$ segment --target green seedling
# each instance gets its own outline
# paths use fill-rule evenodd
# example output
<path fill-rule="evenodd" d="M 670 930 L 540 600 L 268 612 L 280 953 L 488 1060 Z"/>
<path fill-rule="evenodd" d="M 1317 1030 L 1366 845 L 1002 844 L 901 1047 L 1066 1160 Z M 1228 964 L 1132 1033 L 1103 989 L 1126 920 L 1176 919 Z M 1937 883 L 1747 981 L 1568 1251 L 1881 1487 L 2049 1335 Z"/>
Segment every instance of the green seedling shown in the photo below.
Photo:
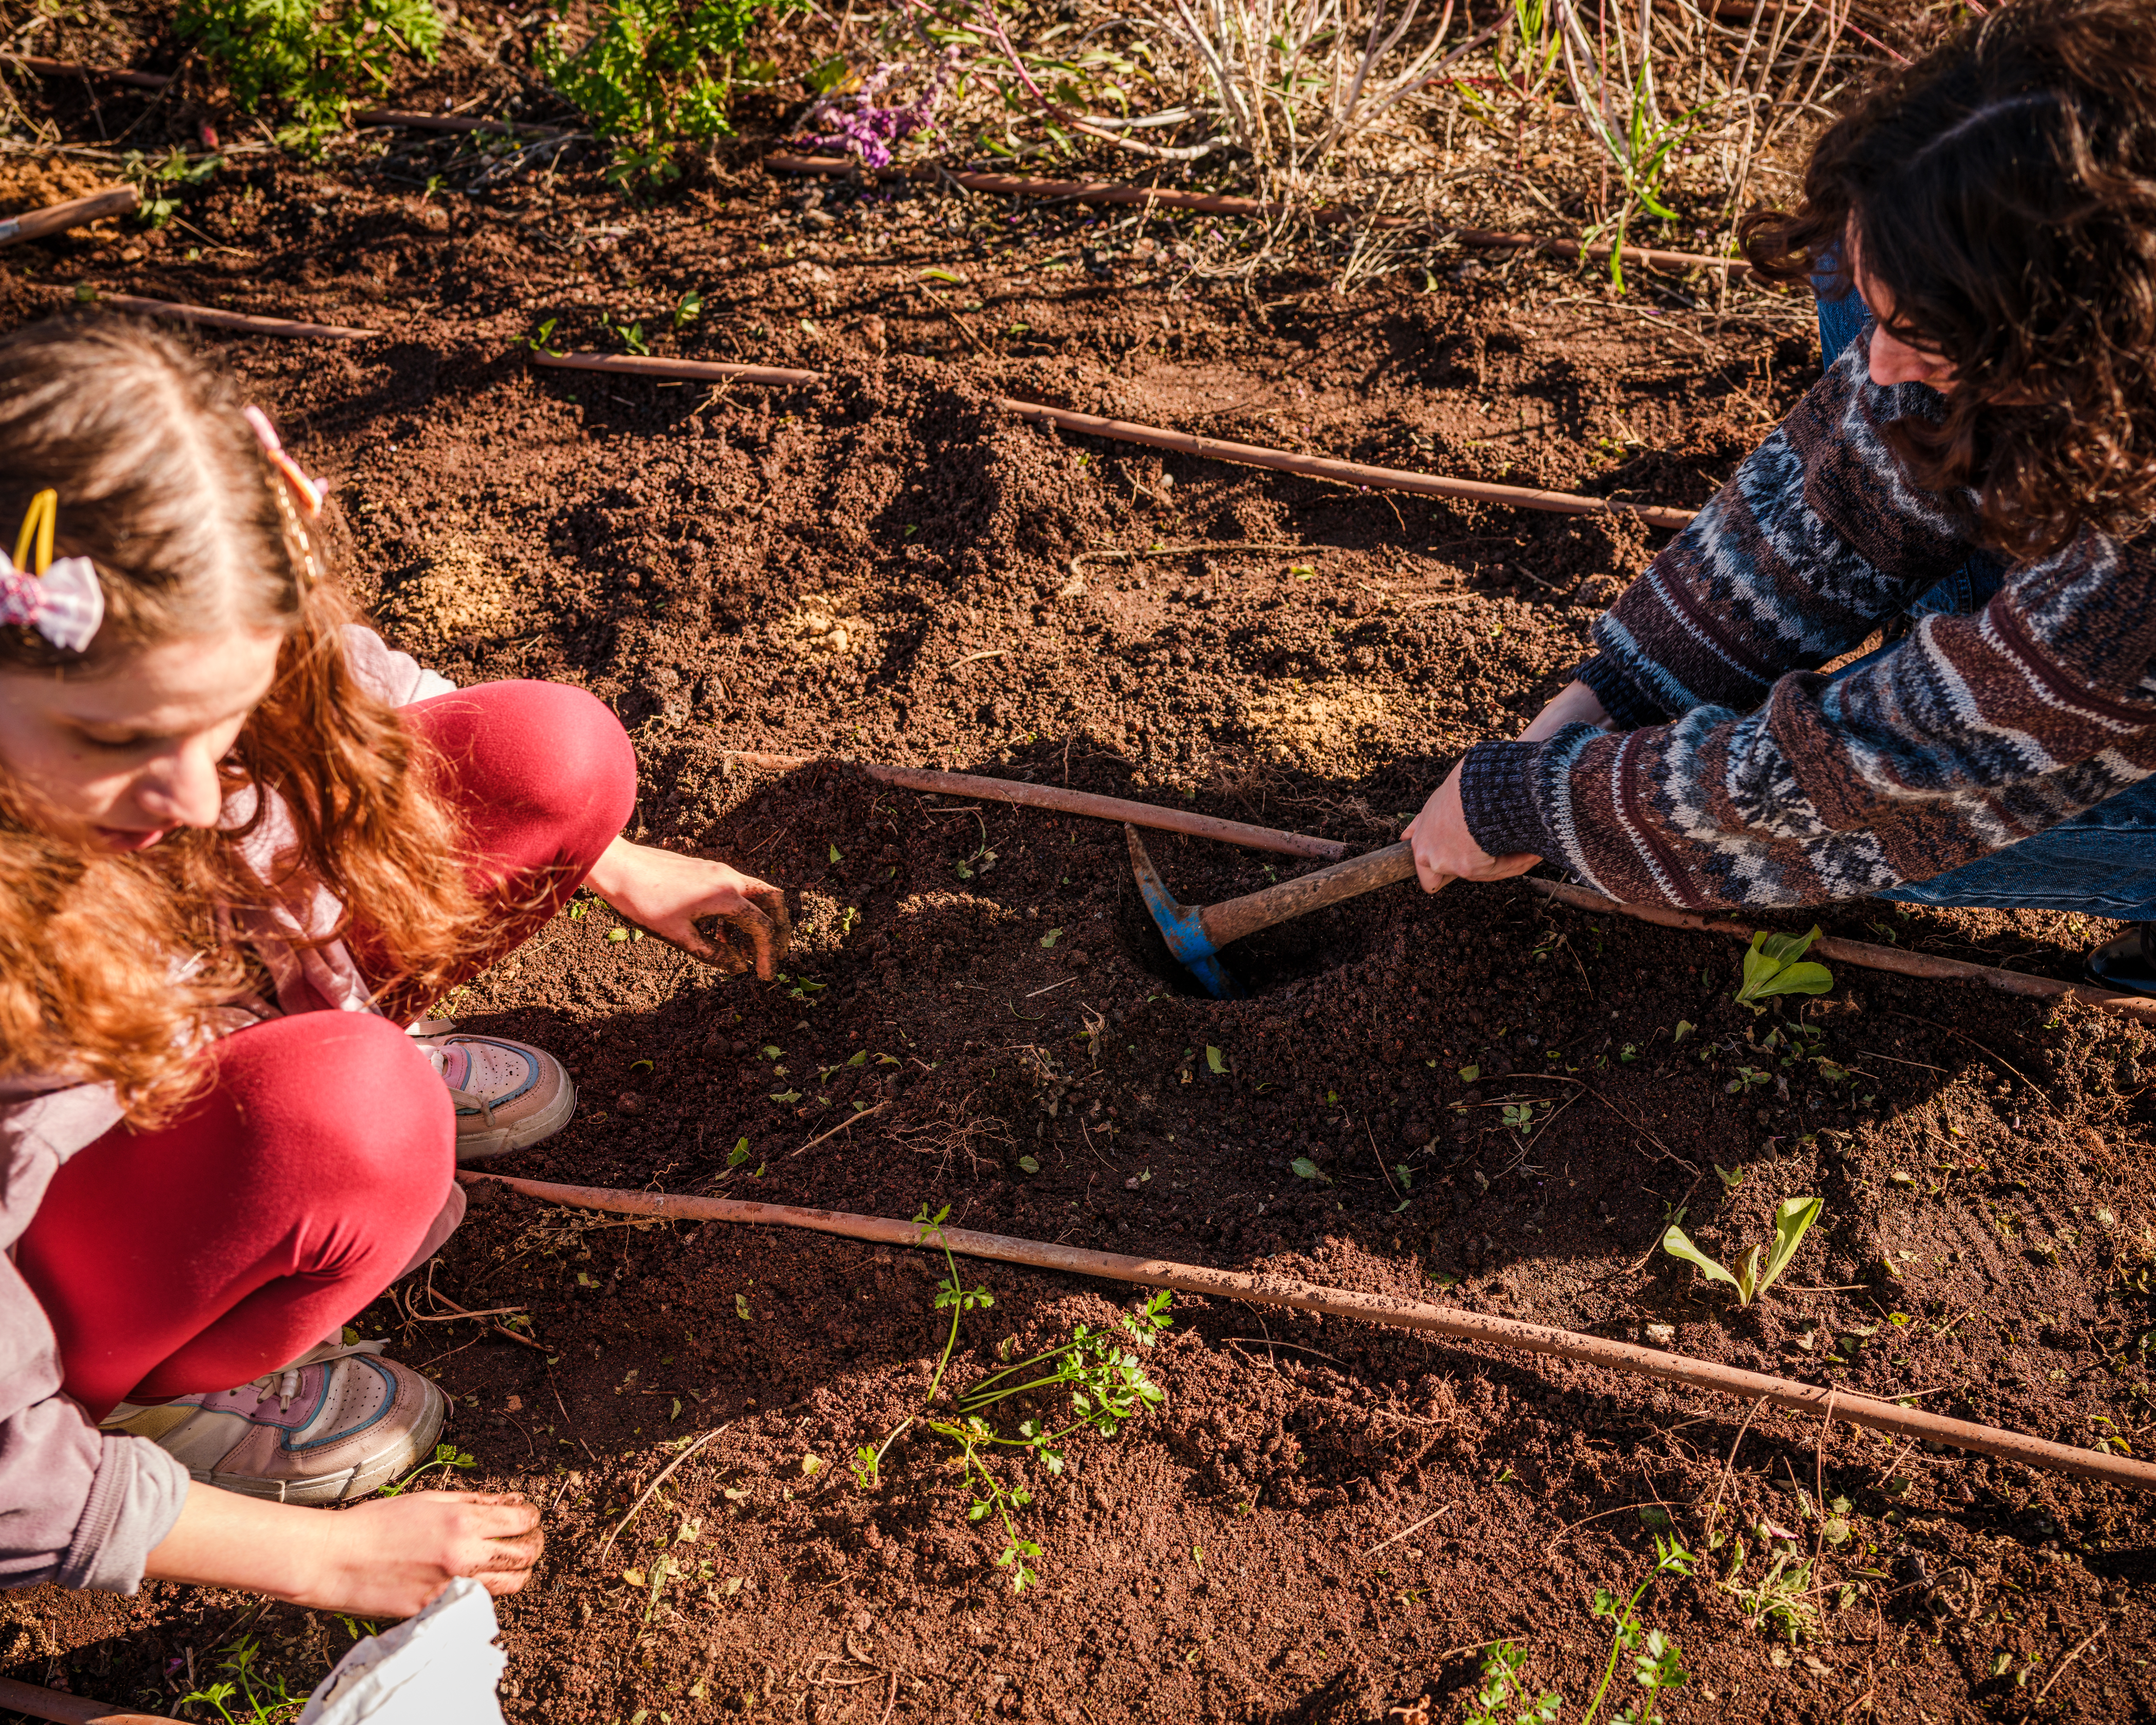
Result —
<path fill-rule="evenodd" d="M 1779 1205 L 1774 1219 L 1774 1237 L 1762 1268 L 1763 1247 L 1753 1247 L 1736 1275 L 1700 1250 L 1674 1222 L 1668 1227 L 1661 1240 L 1663 1251 L 1692 1264 L 1711 1280 L 1724 1281 L 1737 1289 L 1742 1306 L 1763 1296 L 1791 1261 L 1804 1237 L 1823 1211 L 1824 1199 L 1815 1197 L 1790 1197 Z"/>
<path fill-rule="evenodd" d="M 1325 1184 L 1332 1183 L 1311 1158 L 1299 1157 L 1291 1161 L 1291 1169 L 1298 1178 L 1307 1180 L 1314 1180 Z"/>
<path fill-rule="evenodd" d="M 603 328 L 622 342 L 625 352 L 633 356 L 648 357 L 650 351 L 640 321 L 630 323 L 624 326 L 616 325 L 608 315 L 602 313 L 601 321 Z"/>
<path fill-rule="evenodd" d="M 213 1707 L 227 1725 L 288 1725 L 300 1717 L 310 1698 L 306 1693 L 293 1694 L 285 1676 L 270 1675 L 259 1670 L 259 1649 L 255 1636 L 243 1634 L 229 1645 L 217 1650 L 224 1656 L 217 1669 L 232 1674 L 231 1677 L 192 1691 L 178 1700 L 179 1707 L 192 1704 Z M 238 1712 L 227 1704 L 237 1701 Z"/>
<path fill-rule="evenodd" d="M 701 314 L 703 305 L 701 292 L 692 289 L 686 292 L 678 302 L 671 316 L 672 326 L 677 332 Z"/>
<path fill-rule="evenodd" d="M 1744 1611 L 1748 1626 L 1756 1631 L 1766 1630 L 1794 1645 L 1799 1637 L 1815 1639 L 1820 1625 L 1820 1615 L 1813 1596 L 1810 1559 L 1799 1558 L 1794 1550 L 1785 1548 L 1775 1557 L 1765 1575 L 1755 1585 L 1745 1586 L 1732 1578 L 1719 1584 L 1722 1590 L 1735 1598 Z M 1843 1538 L 1847 1537 L 1846 1524 L 1843 1522 Z"/>
<path fill-rule="evenodd" d="M 1504 1123 L 1524 1137 L 1531 1131 L 1535 1120 L 1536 1105 L 1532 1101 L 1520 1103 L 1505 1105 L 1502 1111 Z"/>
<path fill-rule="evenodd" d="M 933 1403 L 956 1345 L 962 1317 L 968 1311 L 993 1307 L 993 1298 L 983 1286 L 966 1290 L 959 1278 L 954 1257 L 942 1242 L 940 1228 L 950 1212 L 947 1204 L 931 1216 L 925 1203 L 915 1216 L 918 1243 L 927 1244 L 933 1230 L 937 1243 L 942 1245 L 947 1265 L 947 1277 L 938 1286 L 933 1309 L 950 1312 L 950 1329 L 923 1403 L 923 1409 Z M 901 1420 L 879 1445 L 857 1447 L 852 1466 L 855 1483 L 865 1491 L 880 1485 L 881 1460 L 896 1438 L 922 1415 L 918 1409 Z"/>
<path fill-rule="evenodd" d="M 1641 1601 L 1657 1579 L 1665 1575 L 1687 1578 L 1698 1559 L 1676 1539 L 1654 1535 L 1657 1562 L 1626 1599 L 1598 1589 L 1594 1603 L 1594 1615 L 1613 1623 L 1611 1646 L 1602 1679 L 1579 1724 L 1592 1725 L 1622 1660 L 1629 1654 L 1633 1679 L 1647 1694 L 1619 1715 L 1620 1725 L 1653 1725 L 1659 1717 L 1656 1704 L 1660 1695 L 1686 1682 L 1680 1648 L 1660 1630 L 1645 1630 L 1637 1612 Z"/>
<path fill-rule="evenodd" d="M 381 1496 L 398 1495 L 409 1489 L 415 1480 L 429 1469 L 439 1467 L 446 1471 L 470 1471 L 476 1466 L 475 1458 L 469 1451 L 460 1451 L 454 1444 L 443 1443 L 436 1445 L 432 1457 L 396 1483 L 380 1487 Z"/>
<path fill-rule="evenodd" d="M 1001 1525 L 1005 1542 L 995 1563 L 1011 1571 L 1014 1593 L 1034 1584 L 1040 1545 L 1021 1532 L 1016 1515 L 1034 1501 L 1025 1486 L 1007 1481 L 993 1460 L 996 1450 L 1005 1447 L 1029 1453 L 1052 1474 L 1060 1474 L 1065 1463 L 1060 1445 L 1081 1429 L 1111 1439 L 1127 1421 L 1165 1399 L 1126 1342 L 1146 1349 L 1169 1324 L 1170 1294 L 1159 1290 L 1136 1312 L 1120 1316 L 1120 1332 L 1076 1326 L 1070 1343 L 999 1369 L 957 1396 L 956 1418 L 927 1420 L 928 1428 L 957 1447 L 956 1463 L 972 1496 L 968 1519 L 977 1523 L 993 1516 Z M 866 1491 L 880 1484 L 880 1462 L 894 1440 L 933 1404 L 954 1351 L 963 1313 L 994 1304 L 986 1288 L 965 1289 L 947 1245 L 938 1230 L 933 1241 L 944 1250 L 947 1273 L 937 1292 L 935 1308 L 951 1312 L 950 1331 L 921 1409 L 901 1422 L 879 1446 L 857 1448 L 851 1466 L 855 1485 Z M 1066 1391 L 1070 1420 L 1055 1429 L 1036 1414 L 1021 1420 L 1014 1436 L 1003 1435 L 983 1416 L 1001 1401 Z M 930 1217 L 925 1204 L 915 1219 L 924 1245 L 949 1213 L 947 1206 Z"/>
<path fill-rule="evenodd" d="M 1804 936 L 1795 936 L 1761 931 L 1754 936 L 1743 962 L 1743 980 L 1734 999 L 1758 1013 L 1765 1009 L 1758 1003 L 1770 997 L 1790 994 L 1821 994 L 1834 987 L 1831 973 L 1823 965 L 1799 960 L 1822 933 L 1816 924 Z"/>
<path fill-rule="evenodd" d="M 1461 1725 L 1556 1725 L 1564 1703 L 1561 1694 L 1551 1691 L 1532 1697 L 1519 1675 L 1526 1662 L 1526 1651 L 1511 1640 L 1500 1640 L 1486 1651 L 1481 1665 L 1482 1682 L 1468 1702 Z"/>
<path fill-rule="evenodd" d="M 1732 1168 L 1725 1168 L 1717 1163 L 1713 1163 L 1714 1170 L 1726 1189 L 1734 1191 L 1743 1182 L 1746 1170 L 1742 1163 Z"/>

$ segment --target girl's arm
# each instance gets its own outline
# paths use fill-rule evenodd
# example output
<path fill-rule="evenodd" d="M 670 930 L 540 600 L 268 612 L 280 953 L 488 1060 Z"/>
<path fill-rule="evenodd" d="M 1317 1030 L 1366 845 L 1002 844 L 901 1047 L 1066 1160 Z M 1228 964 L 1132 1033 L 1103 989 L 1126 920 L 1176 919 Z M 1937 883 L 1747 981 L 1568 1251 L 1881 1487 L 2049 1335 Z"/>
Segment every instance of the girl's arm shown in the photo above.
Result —
<path fill-rule="evenodd" d="M 520 1590 L 544 1547 L 537 1509 L 517 1494 L 422 1492 L 370 1500 L 342 1510 L 329 1511 L 254 1499 L 195 1481 L 175 1524 L 150 1554 L 146 1578 L 239 1588 L 307 1607 L 371 1618 L 413 1615 L 455 1578 L 472 1575 L 497 1597 Z"/>

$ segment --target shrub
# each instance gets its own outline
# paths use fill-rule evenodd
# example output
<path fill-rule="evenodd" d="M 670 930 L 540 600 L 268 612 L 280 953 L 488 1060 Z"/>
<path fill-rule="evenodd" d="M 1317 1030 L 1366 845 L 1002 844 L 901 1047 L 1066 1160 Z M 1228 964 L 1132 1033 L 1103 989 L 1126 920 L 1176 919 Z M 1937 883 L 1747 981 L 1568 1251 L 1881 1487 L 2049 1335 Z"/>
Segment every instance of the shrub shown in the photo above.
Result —
<path fill-rule="evenodd" d="M 394 56 L 406 52 L 432 64 L 444 34 L 442 18 L 431 0 L 181 0 L 174 26 L 181 38 L 195 42 L 208 59 L 222 66 L 241 107 L 253 112 L 266 99 L 290 106 L 304 137 L 311 141 L 344 123 L 356 95 L 363 88 L 377 95 L 387 90 Z"/>
<path fill-rule="evenodd" d="M 565 51 L 558 28 L 541 44 L 536 57 L 539 71 L 556 91 L 585 116 L 598 136 L 614 147 L 613 177 L 620 182 L 639 177 L 660 182 L 679 176 L 674 154 L 681 145 L 701 146 L 730 132 L 727 111 L 733 82 L 746 70 L 742 52 L 764 5 L 758 0 L 607 0 L 597 13 L 595 33 L 572 54 Z M 770 8 L 782 13 L 807 9 L 807 0 L 770 0 Z"/>

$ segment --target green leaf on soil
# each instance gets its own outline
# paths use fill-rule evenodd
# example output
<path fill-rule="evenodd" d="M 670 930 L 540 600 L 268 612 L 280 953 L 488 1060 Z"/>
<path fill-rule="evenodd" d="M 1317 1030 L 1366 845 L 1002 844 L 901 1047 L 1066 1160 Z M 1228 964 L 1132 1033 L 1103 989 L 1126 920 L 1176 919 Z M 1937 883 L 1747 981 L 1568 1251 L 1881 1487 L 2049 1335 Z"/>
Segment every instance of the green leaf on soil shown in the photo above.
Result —
<path fill-rule="evenodd" d="M 1227 1065 L 1222 1050 L 1217 1046 L 1208 1045 L 1204 1050 L 1209 1069 L 1215 1076 L 1226 1074 Z"/>
<path fill-rule="evenodd" d="M 618 926 L 608 930 L 605 938 L 610 943 L 624 943 L 629 939 L 629 931 L 625 927 Z"/>
<path fill-rule="evenodd" d="M 1774 1217 L 1775 1239 L 1764 1270 L 1758 1280 L 1756 1293 L 1761 1295 L 1779 1278 L 1794 1255 L 1807 1231 L 1823 1212 L 1824 1200 L 1817 1197 L 1792 1197 L 1785 1199 L 1778 1206 Z"/>
<path fill-rule="evenodd" d="M 827 842 L 828 860 L 832 864 L 836 864 L 843 860 L 842 855 L 834 844 Z"/>
<path fill-rule="evenodd" d="M 770 1099 L 775 1101 L 785 1104 L 795 1103 L 801 1100 L 803 1094 L 799 1090 L 788 1090 L 781 1092 L 771 1093 Z"/>
<path fill-rule="evenodd" d="M 1665 1253 L 1691 1264 L 1711 1280 L 1722 1281 L 1743 1293 L 1739 1278 L 1696 1247 L 1681 1228 L 1673 1224 L 1666 1230 L 1661 1243 Z"/>
<path fill-rule="evenodd" d="M 1823 931 L 1815 924 L 1807 934 L 1797 936 L 1761 931 L 1754 936 L 1743 962 L 1743 982 L 1735 996 L 1737 1002 L 1761 1010 L 1757 1003 L 1769 997 L 1795 993 L 1820 994 L 1833 988 L 1832 974 L 1821 964 L 1798 962 Z"/>
<path fill-rule="evenodd" d="M 1291 1170 L 1299 1178 L 1331 1183 L 1315 1163 L 1306 1157 L 1298 1157 L 1291 1163 Z"/>
<path fill-rule="evenodd" d="M 1023 1155 L 1018 1158 L 1017 1165 L 1024 1172 L 1029 1174 L 1038 1174 L 1040 1171 L 1040 1166 L 1037 1159 L 1029 1155 Z"/>
<path fill-rule="evenodd" d="M 738 1292 L 735 1297 L 735 1309 L 739 1318 L 746 1322 L 753 1321 L 753 1313 L 747 1296 Z"/>
<path fill-rule="evenodd" d="M 1689 1021 L 1680 1020 L 1675 1029 L 1672 1038 L 1673 1045 L 1681 1043 L 1694 1032 L 1696 1026 Z"/>
<path fill-rule="evenodd" d="M 1060 927 L 1050 929 L 1039 939 L 1039 945 L 1043 948 L 1052 948 L 1064 931 Z"/>
<path fill-rule="evenodd" d="M 1458 1075 L 1462 1081 L 1470 1084 L 1475 1083 L 1480 1076 L 1480 1068 L 1478 1064 L 1469 1064 L 1458 1069 Z"/>

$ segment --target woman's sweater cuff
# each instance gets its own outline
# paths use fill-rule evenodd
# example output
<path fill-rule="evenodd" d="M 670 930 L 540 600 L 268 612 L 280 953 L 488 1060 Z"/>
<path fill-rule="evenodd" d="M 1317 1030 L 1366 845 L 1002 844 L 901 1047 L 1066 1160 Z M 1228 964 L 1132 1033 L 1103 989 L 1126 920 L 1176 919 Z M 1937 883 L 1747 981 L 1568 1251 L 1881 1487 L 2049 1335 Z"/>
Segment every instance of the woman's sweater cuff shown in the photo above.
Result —
<path fill-rule="evenodd" d="M 1630 731 L 1662 723 L 1669 717 L 1640 690 L 1616 657 L 1604 651 L 1589 657 L 1573 672 L 1574 678 L 1594 691 L 1609 719 L 1620 730 Z"/>
<path fill-rule="evenodd" d="M 1545 857 L 1553 855 L 1556 845 L 1544 821 L 1537 800 L 1538 763 L 1543 745 L 1538 742 L 1491 742 L 1476 745 L 1461 758 L 1460 786 L 1465 823 L 1478 846 L 1494 858 L 1527 852 Z"/>

